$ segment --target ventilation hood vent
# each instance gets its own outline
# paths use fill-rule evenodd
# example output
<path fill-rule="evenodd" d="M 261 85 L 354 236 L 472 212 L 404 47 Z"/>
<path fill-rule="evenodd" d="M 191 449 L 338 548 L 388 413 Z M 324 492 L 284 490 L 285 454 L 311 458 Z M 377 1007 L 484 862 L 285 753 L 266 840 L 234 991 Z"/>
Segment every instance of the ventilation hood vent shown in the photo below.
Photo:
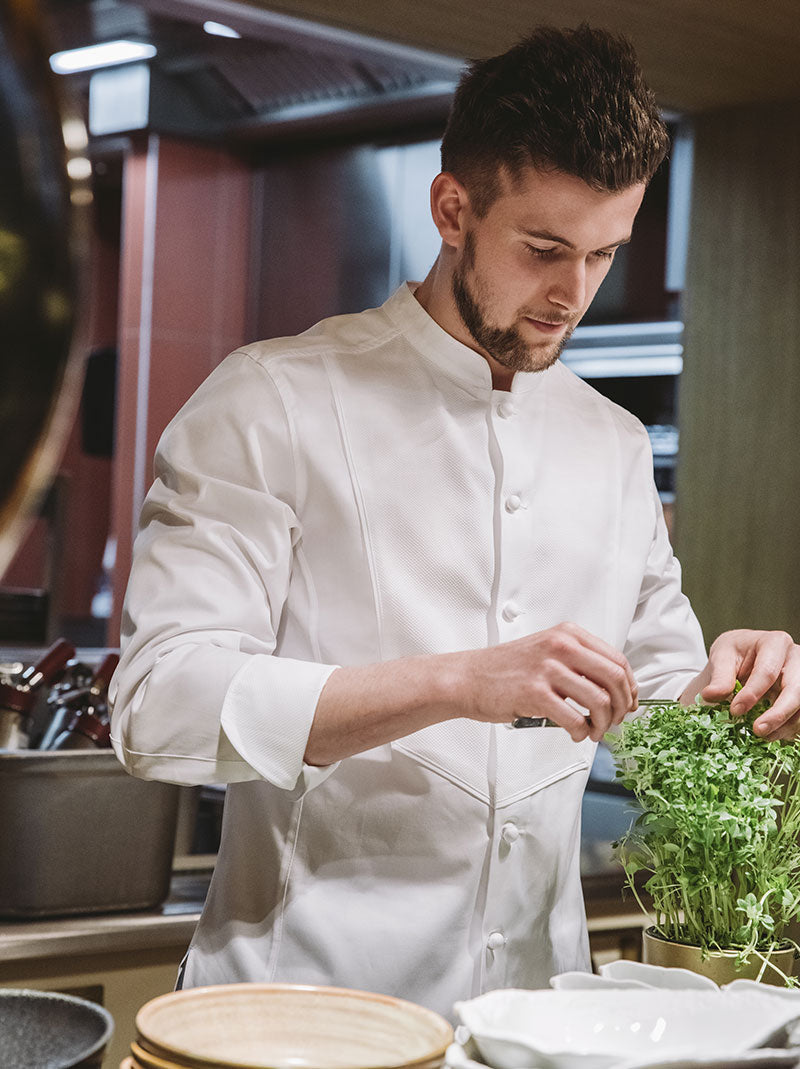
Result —
<path fill-rule="evenodd" d="M 51 6 L 52 37 L 58 50 L 121 38 L 152 43 L 158 54 L 145 65 L 128 65 L 68 76 L 85 98 L 90 128 L 97 135 L 129 133 L 136 129 L 221 140 L 268 140 L 304 135 L 326 136 L 366 126 L 391 128 L 443 121 L 462 65 L 457 60 L 389 44 L 239 4 L 193 0 L 142 0 L 141 4 L 107 0 L 61 0 Z M 237 38 L 212 35 L 202 29 L 207 18 L 225 24 L 241 35 Z"/>

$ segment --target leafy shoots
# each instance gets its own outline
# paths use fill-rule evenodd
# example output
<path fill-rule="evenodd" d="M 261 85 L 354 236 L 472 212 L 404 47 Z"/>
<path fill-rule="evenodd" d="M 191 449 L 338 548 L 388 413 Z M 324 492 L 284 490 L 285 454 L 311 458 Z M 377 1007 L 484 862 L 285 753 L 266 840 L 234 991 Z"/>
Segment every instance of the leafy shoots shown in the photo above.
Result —
<path fill-rule="evenodd" d="M 628 831 L 614 846 L 623 866 L 627 882 L 646 914 L 633 879 L 638 871 L 651 873 L 643 887 L 652 897 L 656 931 L 665 938 L 709 950 L 737 949 L 743 959 L 753 953 L 763 958 L 785 943 L 784 930 L 800 911 L 800 749 L 798 745 L 764 741 L 751 731 L 754 719 L 769 706 L 765 700 L 744 717 L 731 717 L 728 702 L 683 707 L 670 703 L 655 706 L 644 716 L 625 723 L 606 740 L 617 764 L 617 778 L 634 793 L 643 811 Z"/>

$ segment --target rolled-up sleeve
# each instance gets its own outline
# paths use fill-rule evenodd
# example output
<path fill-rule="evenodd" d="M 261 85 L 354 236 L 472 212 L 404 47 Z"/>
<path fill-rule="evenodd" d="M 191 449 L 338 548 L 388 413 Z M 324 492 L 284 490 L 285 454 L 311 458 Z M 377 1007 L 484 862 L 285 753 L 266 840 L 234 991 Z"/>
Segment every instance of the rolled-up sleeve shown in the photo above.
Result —
<path fill-rule="evenodd" d="M 333 771 L 304 765 L 303 756 L 320 692 L 335 666 L 274 655 L 291 577 L 294 551 L 302 533 L 297 510 L 291 430 L 278 392 L 266 368 L 246 353 L 236 352 L 221 363 L 170 424 L 161 438 L 155 460 L 155 481 L 144 504 L 123 611 L 121 659 L 111 687 L 113 745 L 122 763 L 135 775 L 187 784 L 232 782 L 261 777 L 286 790 L 307 790 Z"/>

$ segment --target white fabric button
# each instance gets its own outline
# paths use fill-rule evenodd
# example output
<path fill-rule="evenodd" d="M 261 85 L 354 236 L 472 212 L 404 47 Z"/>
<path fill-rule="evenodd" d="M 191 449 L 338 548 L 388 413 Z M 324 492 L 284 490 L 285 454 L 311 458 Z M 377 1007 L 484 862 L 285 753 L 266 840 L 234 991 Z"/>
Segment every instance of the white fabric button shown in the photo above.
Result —
<path fill-rule="evenodd" d="M 509 400 L 502 400 L 497 407 L 497 414 L 503 419 L 510 419 L 515 414 L 516 409 L 513 403 Z"/>
<path fill-rule="evenodd" d="M 516 512 L 522 505 L 522 498 L 517 494 L 511 494 L 506 498 L 505 505 L 506 512 L 512 513 Z"/>
<path fill-rule="evenodd" d="M 504 621 L 511 623 L 520 615 L 521 611 L 517 605 L 512 602 L 508 602 L 504 607 L 501 614 Z"/>
<path fill-rule="evenodd" d="M 487 943 L 487 947 L 491 950 L 497 950 L 503 947 L 506 942 L 506 938 L 502 932 L 498 931 L 494 931 L 488 936 Z"/>
<path fill-rule="evenodd" d="M 519 829 L 515 823 L 511 822 L 506 822 L 501 829 L 501 836 L 504 842 L 511 844 L 517 841 L 520 835 Z"/>

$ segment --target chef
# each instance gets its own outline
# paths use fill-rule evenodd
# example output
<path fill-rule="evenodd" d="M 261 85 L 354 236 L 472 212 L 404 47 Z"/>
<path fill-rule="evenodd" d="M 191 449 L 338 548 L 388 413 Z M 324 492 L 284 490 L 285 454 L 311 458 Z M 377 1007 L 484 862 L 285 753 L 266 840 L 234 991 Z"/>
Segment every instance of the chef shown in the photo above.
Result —
<path fill-rule="evenodd" d="M 755 728 L 769 738 L 792 736 L 798 727 L 800 656 L 789 635 L 750 631 L 725 633 L 707 655 L 668 540 L 653 477 L 648 435 L 638 421 L 574 376 L 557 358 L 632 230 L 645 187 L 667 151 L 667 136 L 629 43 L 587 26 L 566 32 L 542 27 L 502 56 L 473 64 L 457 90 L 430 199 L 442 249 L 424 282 L 404 284 L 381 307 L 324 321 L 301 335 L 244 346 L 223 361 L 169 425 L 157 451 L 155 481 L 146 499 L 124 611 L 123 655 L 113 686 L 113 741 L 122 762 L 136 775 L 186 784 L 228 784 L 221 848 L 209 895 L 179 981 L 184 986 L 249 980 L 333 984 L 404 996 L 450 1016 L 454 1002 L 494 987 L 543 987 L 554 973 L 590 967 L 578 865 L 581 798 L 598 739 L 637 707 L 638 697 L 723 698 L 743 678 L 734 709 L 743 713 L 768 690 L 777 699 Z M 514 731 L 515 717 L 550 716 L 561 728 Z"/>

